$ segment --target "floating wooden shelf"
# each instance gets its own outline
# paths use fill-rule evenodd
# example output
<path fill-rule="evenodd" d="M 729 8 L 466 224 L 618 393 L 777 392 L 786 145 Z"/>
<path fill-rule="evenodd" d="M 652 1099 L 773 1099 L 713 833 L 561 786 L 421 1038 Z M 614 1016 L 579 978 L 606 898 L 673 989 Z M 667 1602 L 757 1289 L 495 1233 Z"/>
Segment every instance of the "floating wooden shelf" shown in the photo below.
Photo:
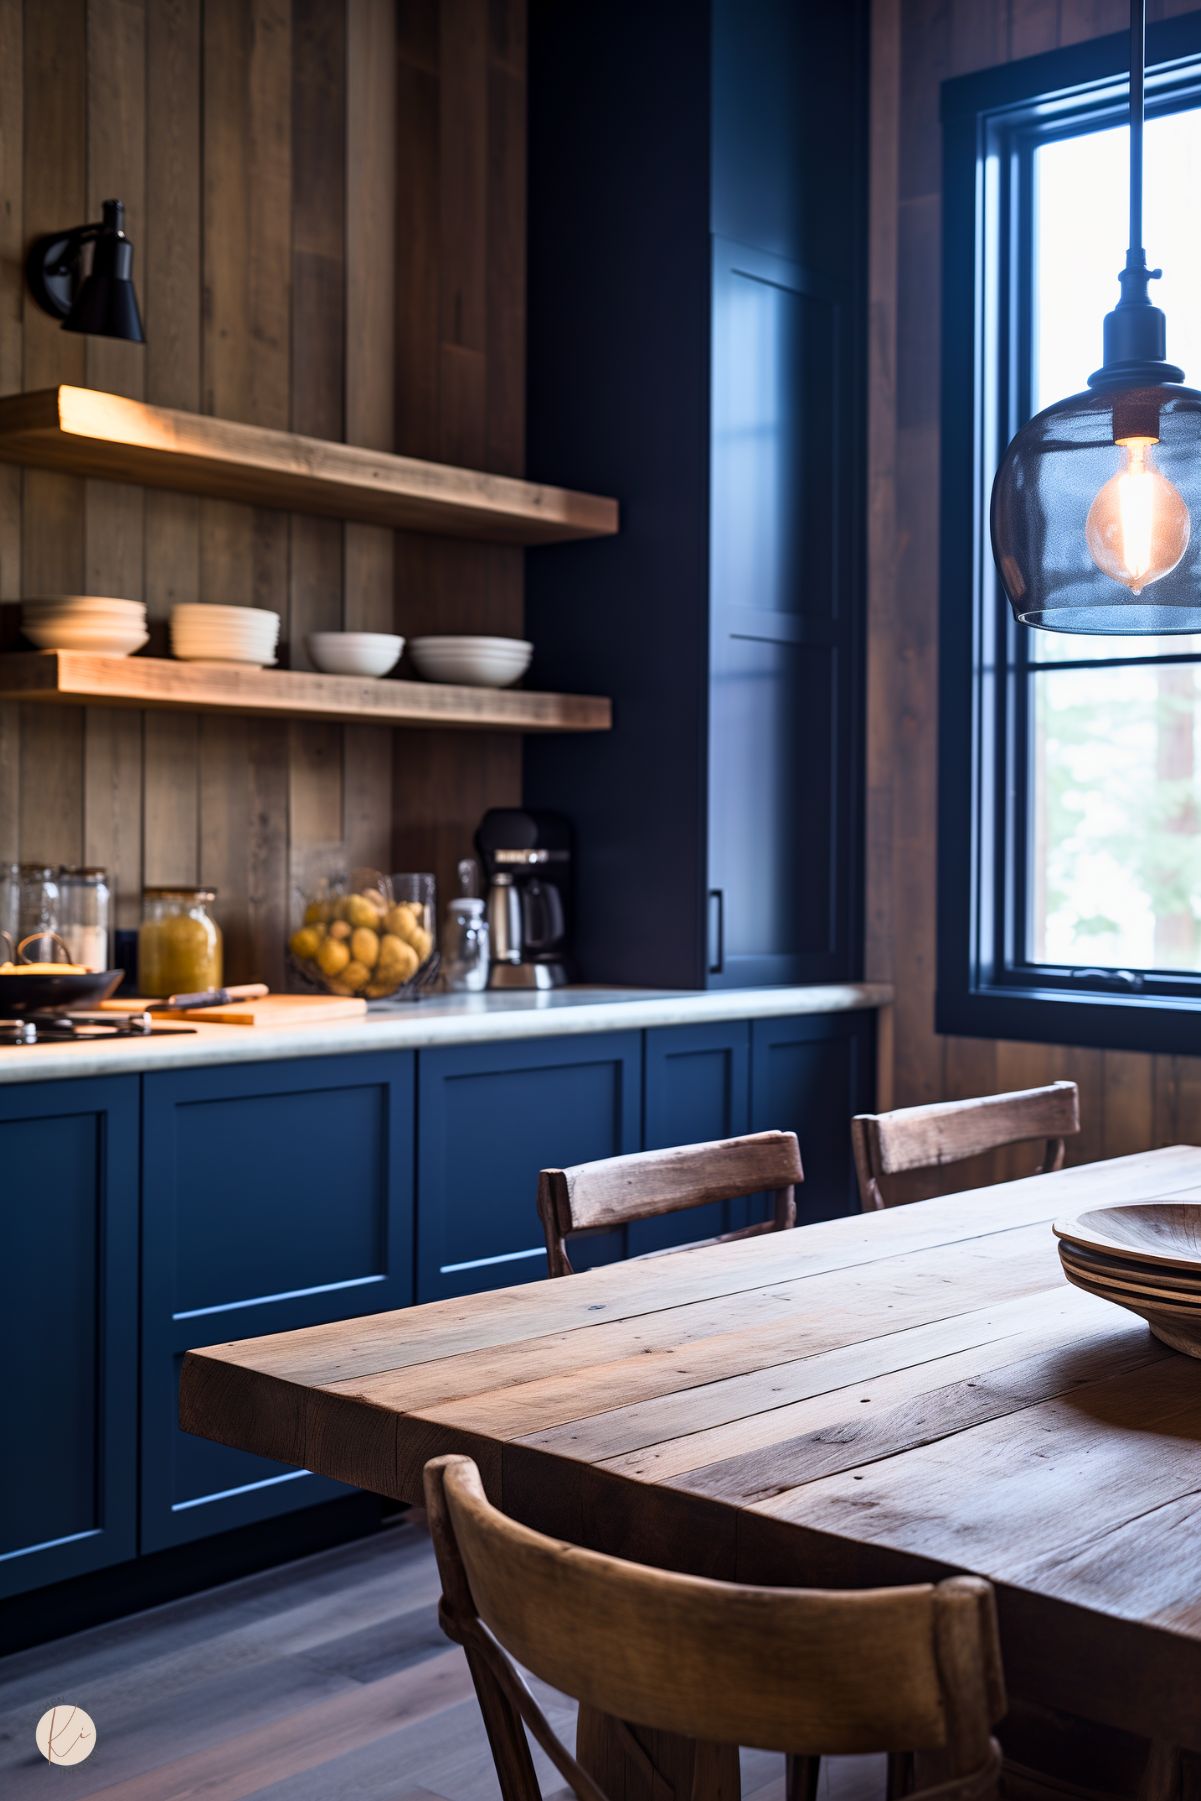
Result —
<path fill-rule="evenodd" d="M 146 657 L 112 658 L 79 652 L 47 651 L 0 656 L 0 699 L 42 703 L 178 709 L 283 718 L 292 717 L 400 726 L 531 732 L 604 731 L 611 727 L 611 702 L 606 698 L 363 678 L 196 663 Z"/>
<path fill-rule="evenodd" d="M 317 513 L 414 531 L 528 545 L 615 534 L 619 507 L 610 499 L 151 405 L 102 391 L 66 385 L 0 398 L 0 459 L 82 475 L 133 482 L 292 511 Z"/>

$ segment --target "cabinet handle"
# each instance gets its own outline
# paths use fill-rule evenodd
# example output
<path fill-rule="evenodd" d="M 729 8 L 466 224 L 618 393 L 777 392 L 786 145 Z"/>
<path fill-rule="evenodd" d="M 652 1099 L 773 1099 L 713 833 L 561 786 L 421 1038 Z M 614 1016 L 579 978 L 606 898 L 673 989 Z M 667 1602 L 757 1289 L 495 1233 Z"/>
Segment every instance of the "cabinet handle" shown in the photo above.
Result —
<path fill-rule="evenodd" d="M 709 891 L 709 960 L 708 973 L 714 975 L 724 973 L 724 890 L 716 888 Z"/>

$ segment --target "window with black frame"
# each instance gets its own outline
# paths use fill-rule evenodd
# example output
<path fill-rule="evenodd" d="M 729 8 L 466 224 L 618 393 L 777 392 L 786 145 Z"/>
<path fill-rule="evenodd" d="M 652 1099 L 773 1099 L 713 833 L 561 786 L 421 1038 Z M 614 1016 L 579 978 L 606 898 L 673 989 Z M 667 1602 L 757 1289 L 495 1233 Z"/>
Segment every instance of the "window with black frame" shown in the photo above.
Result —
<path fill-rule="evenodd" d="M 993 575 L 987 529 L 988 496 L 1000 451 L 1018 426 L 1053 401 L 1083 389 L 1100 360 L 1100 321 L 1112 304 L 1125 253 L 1127 133 L 1124 41 L 1110 41 L 951 83 L 944 90 L 945 146 L 940 884 L 938 1024 L 943 1031 L 1150 1049 L 1201 1050 L 1201 637 L 1085 637 L 1016 626 Z M 1201 22 L 1195 17 L 1151 36 L 1148 92 L 1145 241 L 1166 272 L 1154 296 L 1169 320 L 1169 356 L 1201 388 Z"/>

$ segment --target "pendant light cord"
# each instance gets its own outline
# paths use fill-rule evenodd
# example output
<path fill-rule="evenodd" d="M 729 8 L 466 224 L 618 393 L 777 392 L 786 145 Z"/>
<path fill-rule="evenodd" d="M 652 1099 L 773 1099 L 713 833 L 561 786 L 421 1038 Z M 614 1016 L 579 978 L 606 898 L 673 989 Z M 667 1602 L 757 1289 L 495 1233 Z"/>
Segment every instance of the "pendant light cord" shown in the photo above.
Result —
<path fill-rule="evenodd" d="M 1130 217 L 1129 239 L 1130 260 L 1142 263 L 1145 259 L 1143 240 L 1143 158 L 1146 0 L 1131 0 L 1130 25 Z"/>

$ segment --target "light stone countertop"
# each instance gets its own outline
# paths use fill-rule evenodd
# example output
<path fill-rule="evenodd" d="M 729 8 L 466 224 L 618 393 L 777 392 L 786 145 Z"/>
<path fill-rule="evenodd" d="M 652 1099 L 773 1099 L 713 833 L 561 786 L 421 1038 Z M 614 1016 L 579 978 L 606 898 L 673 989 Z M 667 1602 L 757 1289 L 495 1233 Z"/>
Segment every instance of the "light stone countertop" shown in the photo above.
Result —
<path fill-rule="evenodd" d="M 440 995 L 419 1002 L 373 1008 L 365 1019 L 271 1028 L 199 1025 L 191 1035 L 0 1048 L 0 1085 L 72 1077 L 76 1078 L 288 1058 L 490 1042 L 734 1020 L 831 1013 L 883 1007 L 892 1001 L 892 988 L 881 984 L 850 983 L 711 991 L 636 989 L 582 985 L 545 993 L 517 992 Z"/>

